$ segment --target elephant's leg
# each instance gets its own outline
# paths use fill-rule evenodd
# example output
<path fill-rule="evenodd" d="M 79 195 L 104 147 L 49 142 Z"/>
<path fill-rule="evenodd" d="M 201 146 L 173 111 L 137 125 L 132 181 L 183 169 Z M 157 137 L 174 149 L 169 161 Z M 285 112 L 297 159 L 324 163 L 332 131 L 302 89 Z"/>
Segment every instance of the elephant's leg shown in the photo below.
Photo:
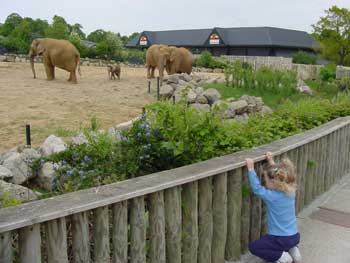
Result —
<path fill-rule="evenodd" d="M 68 80 L 68 81 L 73 83 L 76 84 L 77 84 L 77 80 L 76 73 L 77 72 L 73 71 L 71 73 L 70 71 L 70 76 Z"/>
<path fill-rule="evenodd" d="M 152 66 L 147 65 L 147 79 L 150 79 L 151 77 L 150 73 L 151 67 Z"/>
<path fill-rule="evenodd" d="M 52 80 L 55 78 L 54 70 L 54 66 L 50 64 L 46 63 L 44 65 L 47 77 L 47 80 L 51 81 Z"/>
<path fill-rule="evenodd" d="M 154 71 L 155 73 L 155 67 L 152 67 L 151 72 L 151 78 L 155 78 Z"/>

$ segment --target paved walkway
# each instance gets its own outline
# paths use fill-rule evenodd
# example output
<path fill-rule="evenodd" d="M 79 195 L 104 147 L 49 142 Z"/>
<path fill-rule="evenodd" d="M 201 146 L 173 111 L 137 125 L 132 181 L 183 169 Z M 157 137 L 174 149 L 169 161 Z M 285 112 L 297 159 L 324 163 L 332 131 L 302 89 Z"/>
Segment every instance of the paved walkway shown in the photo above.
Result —
<path fill-rule="evenodd" d="M 299 230 L 301 237 L 300 249 L 303 257 L 303 263 L 350 263 L 350 175 L 344 177 L 327 192 L 321 195 L 308 206 L 301 211 L 297 217 L 298 221 Z M 242 256 L 242 263 L 256 263 L 264 262 L 249 254 Z"/>

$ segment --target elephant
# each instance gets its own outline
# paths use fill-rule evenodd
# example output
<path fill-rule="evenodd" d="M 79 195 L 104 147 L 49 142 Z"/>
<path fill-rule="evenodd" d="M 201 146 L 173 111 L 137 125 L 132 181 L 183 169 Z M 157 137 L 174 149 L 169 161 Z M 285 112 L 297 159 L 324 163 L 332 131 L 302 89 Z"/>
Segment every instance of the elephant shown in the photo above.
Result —
<path fill-rule="evenodd" d="M 108 76 L 112 81 L 112 77 L 115 81 L 115 75 L 117 75 L 118 79 L 119 80 L 120 80 L 121 68 L 119 64 L 115 65 L 107 65 Z"/>
<path fill-rule="evenodd" d="M 34 57 L 37 55 L 43 55 L 43 61 L 48 81 L 55 79 L 55 67 L 63 69 L 70 72 L 69 81 L 75 84 L 77 83 L 76 71 L 78 68 L 79 75 L 81 75 L 80 68 L 80 56 L 79 52 L 74 45 L 70 42 L 66 40 L 62 40 L 47 38 L 39 38 L 33 40 L 30 47 L 29 54 L 31 65 L 32 71 L 35 79 L 36 75 L 34 67 Z"/>
<path fill-rule="evenodd" d="M 159 72 L 160 81 L 160 85 L 162 85 L 163 79 L 164 70 L 170 58 L 170 51 L 169 46 L 165 45 L 152 45 L 152 46 L 148 48 L 146 55 L 147 77 L 148 79 L 153 78 L 154 78 L 154 74 L 155 68 L 158 68 Z"/>
<path fill-rule="evenodd" d="M 190 51 L 185 48 L 181 47 L 180 48 L 174 47 L 170 47 L 170 54 L 171 54 L 168 62 L 166 66 L 166 70 L 169 76 L 170 75 L 177 73 L 184 73 L 191 74 L 192 70 L 192 65 L 193 61 L 192 54 Z"/>

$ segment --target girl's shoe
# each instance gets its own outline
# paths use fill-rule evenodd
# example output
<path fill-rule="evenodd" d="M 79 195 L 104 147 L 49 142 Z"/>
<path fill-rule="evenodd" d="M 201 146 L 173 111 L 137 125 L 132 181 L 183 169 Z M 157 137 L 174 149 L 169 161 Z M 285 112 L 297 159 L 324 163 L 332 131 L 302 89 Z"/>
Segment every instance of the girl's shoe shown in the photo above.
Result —
<path fill-rule="evenodd" d="M 293 257 L 293 262 L 296 263 L 301 263 L 302 258 L 301 255 L 299 248 L 296 246 L 292 248 L 287 252 L 291 255 L 292 259 Z"/>
<path fill-rule="evenodd" d="M 293 262 L 293 258 L 291 257 L 289 253 L 285 252 L 283 252 L 281 256 L 275 263 L 291 263 Z"/>

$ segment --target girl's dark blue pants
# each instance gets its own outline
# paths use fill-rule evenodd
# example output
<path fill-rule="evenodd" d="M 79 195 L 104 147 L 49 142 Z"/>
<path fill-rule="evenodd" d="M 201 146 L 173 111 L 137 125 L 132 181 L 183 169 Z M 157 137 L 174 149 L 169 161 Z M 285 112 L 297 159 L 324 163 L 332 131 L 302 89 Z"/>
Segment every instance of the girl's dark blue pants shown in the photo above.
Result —
<path fill-rule="evenodd" d="M 281 256 L 284 251 L 288 252 L 288 250 L 295 246 L 299 243 L 300 239 L 300 234 L 298 233 L 291 236 L 282 236 L 266 235 L 262 236 L 259 240 L 254 241 L 249 244 L 249 249 L 252 254 L 265 260 L 271 262 L 277 261 Z"/>

